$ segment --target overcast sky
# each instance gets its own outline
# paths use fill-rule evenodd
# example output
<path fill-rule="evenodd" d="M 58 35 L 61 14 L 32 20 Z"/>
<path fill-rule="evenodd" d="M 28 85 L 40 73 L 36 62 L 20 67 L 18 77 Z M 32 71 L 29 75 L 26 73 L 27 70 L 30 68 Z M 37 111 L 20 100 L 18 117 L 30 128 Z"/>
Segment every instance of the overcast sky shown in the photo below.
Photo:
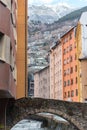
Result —
<path fill-rule="evenodd" d="M 82 7 L 87 6 L 87 0 L 28 0 L 28 3 L 31 4 L 39 5 L 44 4 L 51 5 L 60 4 L 58 3 L 62 4 L 60 3 L 66 4 L 72 7 Z"/>

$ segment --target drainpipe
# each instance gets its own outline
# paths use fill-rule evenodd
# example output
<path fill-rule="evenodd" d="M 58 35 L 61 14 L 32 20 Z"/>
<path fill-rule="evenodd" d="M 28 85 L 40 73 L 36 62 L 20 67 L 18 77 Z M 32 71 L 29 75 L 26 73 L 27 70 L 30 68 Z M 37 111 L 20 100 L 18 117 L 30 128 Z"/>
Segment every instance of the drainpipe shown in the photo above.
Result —
<path fill-rule="evenodd" d="M 25 97 L 29 96 L 28 95 L 28 81 L 27 76 L 28 78 L 27 67 L 27 41 L 28 43 L 27 38 L 27 10 L 28 2 L 29 1 L 25 0 Z"/>

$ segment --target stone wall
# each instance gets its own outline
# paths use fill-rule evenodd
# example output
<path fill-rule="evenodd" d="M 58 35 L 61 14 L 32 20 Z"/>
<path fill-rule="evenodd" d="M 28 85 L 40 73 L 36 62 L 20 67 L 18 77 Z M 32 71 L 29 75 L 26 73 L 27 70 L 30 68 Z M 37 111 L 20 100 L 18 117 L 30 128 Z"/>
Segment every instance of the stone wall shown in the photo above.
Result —
<path fill-rule="evenodd" d="M 46 99 L 34 98 L 23 98 L 18 100 L 16 100 L 11 106 L 11 101 L 10 103 L 9 101 L 10 105 L 8 103 L 7 116 L 7 125 L 11 127 L 17 123 L 19 121 L 29 116 L 30 115 L 42 112 L 46 112 L 55 114 L 56 115 L 60 115 L 58 116 L 62 117 L 68 121 L 80 130 L 86 130 L 87 126 L 87 104 L 85 103 L 80 103 L 68 102 L 57 100 Z"/>

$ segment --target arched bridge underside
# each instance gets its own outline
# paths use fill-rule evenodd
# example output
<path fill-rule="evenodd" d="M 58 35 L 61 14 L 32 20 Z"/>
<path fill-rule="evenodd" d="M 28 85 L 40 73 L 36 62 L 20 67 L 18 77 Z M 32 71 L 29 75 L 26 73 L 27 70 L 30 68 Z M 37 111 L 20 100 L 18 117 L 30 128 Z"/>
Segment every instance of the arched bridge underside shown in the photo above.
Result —
<path fill-rule="evenodd" d="M 79 130 L 87 130 L 87 104 L 85 103 L 78 103 L 68 102 L 57 100 L 48 99 L 32 98 L 22 98 L 20 99 L 19 99 L 15 101 L 11 101 L 8 103 L 7 112 L 7 126 L 10 128 L 14 126 L 17 122 L 29 116 L 30 115 L 42 112 L 47 112 L 52 113 L 64 118 L 65 119 L 75 126 Z"/>

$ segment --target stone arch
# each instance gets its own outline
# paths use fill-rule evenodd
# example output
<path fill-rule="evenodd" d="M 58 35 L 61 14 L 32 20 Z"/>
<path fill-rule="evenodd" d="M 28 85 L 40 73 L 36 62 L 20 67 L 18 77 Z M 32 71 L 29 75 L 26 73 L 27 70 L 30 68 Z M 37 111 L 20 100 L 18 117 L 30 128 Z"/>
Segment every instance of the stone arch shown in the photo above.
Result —
<path fill-rule="evenodd" d="M 69 122 L 77 128 L 77 130 L 82 130 L 82 129 L 79 125 L 79 129 L 77 125 L 79 123 L 77 122 L 73 119 L 69 119 L 71 118 L 67 115 L 59 111 L 58 113 L 58 110 L 56 114 L 56 111 L 55 113 L 53 109 L 47 110 L 43 110 L 33 109 L 35 110 L 31 110 L 31 114 L 29 111 L 29 113 L 25 111 L 25 112 L 24 116 L 22 113 L 19 117 L 15 118 L 17 119 L 12 122 L 14 123 L 12 123 L 10 128 L 14 126 L 16 124 L 21 120 L 22 120 L 30 115 L 36 115 L 34 114 L 45 112 L 57 115 L 61 117 Z M 72 123 L 72 121 L 73 121 L 73 122 Z"/>
<path fill-rule="evenodd" d="M 71 113 L 64 112 L 66 111 L 66 109 L 64 110 L 64 108 L 65 108 L 63 104 L 63 102 L 61 101 L 55 101 L 55 99 L 54 102 L 57 102 L 52 106 L 50 106 L 50 104 L 52 100 L 48 100 L 48 101 L 45 99 L 35 99 L 23 98 L 25 99 L 20 99 L 16 101 L 15 102 L 13 106 L 11 106 L 12 108 L 9 107 L 8 109 L 11 109 L 10 114 L 8 110 L 9 117 L 8 117 L 9 119 L 7 120 L 11 119 L 8 124 L 10 128 L 14 126 L 16 123 L 25 118 L 29 115 L 33 115 L 38 113 L 45 112 L 51 113 L 59 116 L 65 119 L 73 125 L 79 130 L 86 130 L 80 123 L 80 119 L 76 119 L 75 117 L 77 116 L 73 115 L 73 111 L 70 111 Z M 64 107 L 63 110 L 62 108 L 61 110 L 58 105 L 59 103 L 60 102 L 61 106 L 62 104 L 61 108 L 62 107 Z M 56 107 L 55 105 L 56 103 Z"/>

